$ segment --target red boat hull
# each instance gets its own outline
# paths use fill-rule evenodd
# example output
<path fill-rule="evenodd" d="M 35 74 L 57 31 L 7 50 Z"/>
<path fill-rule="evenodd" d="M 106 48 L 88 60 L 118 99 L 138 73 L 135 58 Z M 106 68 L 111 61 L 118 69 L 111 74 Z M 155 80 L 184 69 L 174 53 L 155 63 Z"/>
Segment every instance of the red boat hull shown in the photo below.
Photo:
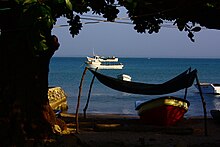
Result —
<path fill-rule="evenodd" d="M 145 102 L 135 109 L 137 110 L 140 117 L 140 120 L 144 123 L 154 125 L 161 125 L 170 126 L 175 124 L 183 119 L 184 115 L 187 111 L 188 110 L 189 102 L 186 100 L 174 97 L 162 97 L 160 98 Z"/>

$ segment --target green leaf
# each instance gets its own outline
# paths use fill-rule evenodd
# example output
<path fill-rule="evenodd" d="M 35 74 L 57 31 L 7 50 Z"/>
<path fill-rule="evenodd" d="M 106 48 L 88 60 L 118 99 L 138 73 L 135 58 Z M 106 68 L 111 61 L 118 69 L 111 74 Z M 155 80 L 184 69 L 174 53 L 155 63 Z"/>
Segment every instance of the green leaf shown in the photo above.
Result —
<path fill-rule="evenodd" d="M 210 3 L 205 4 L 209 7 L 214 8 L 214 5 Z"/>
<path fill-rule="evenodd" d="M 27 4 L 33 3 L 38 1 L 36 0 L 15 0 L 15 2 L 19 4 L 24 4 L 22 5 Z"/>
<path fill-rule="evenodd" d="M 71 4 L 70 0 L 64 0 L 66 1 L 66 5 L 68 9 L 72 10 L 72 2 Z"/>

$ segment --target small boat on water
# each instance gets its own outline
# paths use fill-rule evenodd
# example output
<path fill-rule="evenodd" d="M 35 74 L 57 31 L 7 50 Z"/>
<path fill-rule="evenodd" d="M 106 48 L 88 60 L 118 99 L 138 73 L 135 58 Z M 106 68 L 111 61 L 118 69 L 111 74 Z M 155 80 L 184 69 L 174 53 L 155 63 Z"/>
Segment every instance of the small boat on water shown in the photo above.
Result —
<path fill-rule="evenodd" d="M 189 101 L 188 101 L 184 99 L 171 96 L 165 96 L 159 98 L 153 99 L 149 101 L 136 101 L 136 109 L 138 112 L 139 117 L 140 115 L 140 120 L 144 123 L 154 125 L 160 125 L 169 126 L 173 125 L 182 120 L 184 115 L 188 110 L 189 105 L 190 105 Z"/>
<path fill-rule="evenodd" d="M 102 59 L 102 61 L 100 61 L 100 58 L 95 58 L 90 60 L 90 58 L 89 60 L 87 56 L 87 61 L 85 61 L 85 65 L 86 64 L 88 68 L 93 69 L 97 69 L 95 68 L 102 69 L 122 69 L 124 65 L 121 63 L 113 61 L 115 62 L 111 62 L 110 58 L 109 60 L 105 60 L 105 63 Z"/>
<path fill-rule="evenodd" d="M 97 60 L 92 60 L 94 61 L 87 61 L 85 62 L 88 68 L 93 69 L 97 69 L 95 68 L 102 69 L 122 69 L 124 65 L 121 63 L 106 62 L 101 62 Z"/>
<path fill-rule="evenodd" d="M 220 84 L 205 83 L 200 83 L 200 88 L 201 86 L 202 93 L 209 94 L 220 94 Z M 198 90 L 198 85 L 196 84 L 195 85 L 195 86 Z"/>
<path fill-rule="evenodd" d="M 130 76 L 126 74 L 121 74 L 117 76 L 117 78 L 122 80 L 125 81 L 131 81 L 131 76 Z"/>
<path fill-rule="evenodd" d="M 104 57 L 96 55 L 92 56 L 94 57 L 88 57 L 87 55 L 87 60 L 90 61 L 97 60 L 101 62 L 118 62 L 118 58 L 114 56 L 108 57 Z"/>

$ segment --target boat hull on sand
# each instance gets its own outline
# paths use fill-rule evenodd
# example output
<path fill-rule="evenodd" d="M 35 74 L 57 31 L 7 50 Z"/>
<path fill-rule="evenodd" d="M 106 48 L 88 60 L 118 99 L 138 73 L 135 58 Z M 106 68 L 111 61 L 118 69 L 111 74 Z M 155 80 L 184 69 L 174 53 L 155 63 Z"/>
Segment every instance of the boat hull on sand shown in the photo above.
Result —
<path fill-rule="evenodd" d="M 188 108 L 190 104 L 187 100 L 175 97 L 169 96 L 164 96 L 166 97 L 162 97 L 155 99 L 151 99 L 153 100 L 143 102 L 137 101 L 136 104 L 136 109 L 138 112 L 139 117 L 140 115 L 140 119 L 143 123 L 153 125 L 159 125 L 170 126 L 175 124 L 183 119 L 184 115 L 188 110 Z"/>
<path fill-rule="evenodd" d="M 66 111 L 68 109 L 67 98 L 66 94 L 62 88 L 57 86 L 58 87 L 48 87 L 48 97 L 49 103 L 52 109 L 55 110 L 64 110 Z"/>

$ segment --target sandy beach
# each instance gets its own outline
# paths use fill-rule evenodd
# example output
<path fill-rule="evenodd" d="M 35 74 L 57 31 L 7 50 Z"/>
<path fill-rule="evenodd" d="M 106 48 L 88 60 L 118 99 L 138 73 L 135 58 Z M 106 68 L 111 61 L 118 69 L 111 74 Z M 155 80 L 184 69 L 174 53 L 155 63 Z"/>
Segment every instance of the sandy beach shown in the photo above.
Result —
<path fill-rule="evenodd" d="M 151 147 L 156 147 L 160 146 L 165 147 L 192 147 L 196 146 L 205 147 L 214 147 L 220 145 L 220 123 L 215 121 L 211 118 L 207 118 L 207 131 L 208 135 L 206 136 L 204 132 L 204 122 L 203 117 L 184 118 L 184 120 L 174 126 L 167 127 L 163 126 L 146 125 L 140 122 L 139 117 L 135 116 L 124 115 L 116 114 L 87 114 L 86 120 L 81 113 L 79 116 L 79 133 L 76 133 L 75 115 L 72 114 L 62 113 L 60 118 L 66 122 L 68 130 L 70 134 L 56 136 L 54 143 L 49 143 L 56 146 L 60 146 L 73 147 L 71 146 L 100 147 L 104 146 L 107 147 L 140 147 L 144 146 Z"/>

